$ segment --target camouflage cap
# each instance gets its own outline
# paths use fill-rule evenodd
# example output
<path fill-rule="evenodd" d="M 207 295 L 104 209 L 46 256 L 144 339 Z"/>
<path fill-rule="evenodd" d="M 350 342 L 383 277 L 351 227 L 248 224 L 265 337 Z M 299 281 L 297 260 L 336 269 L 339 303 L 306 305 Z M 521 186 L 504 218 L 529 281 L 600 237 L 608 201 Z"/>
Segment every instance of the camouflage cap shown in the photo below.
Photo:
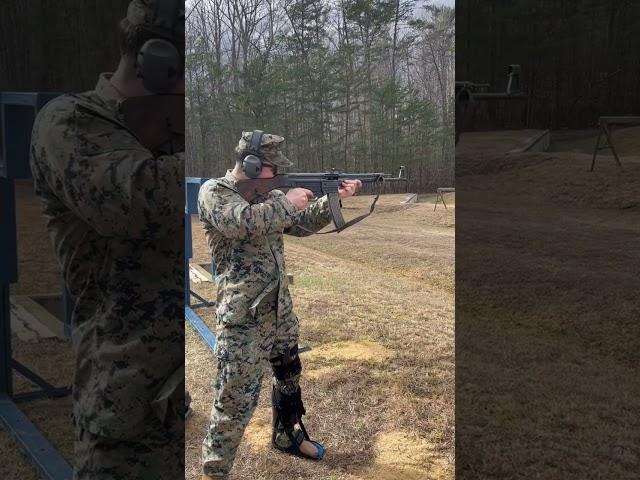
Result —
<path fill-rule="evenodd" d="M 274 165 L 282 167 L 287 167 L 293 165 L 291 161 L 281 152 L 281 147 L 285 140 L 284 137 L 272 134 L 265 133 L 262 137 L 261 146 L 262 156 L 264 160 Z M 243 131 L 242 136 L 235 150 L 239 154 L 250 150 L 250 144 L 253 131 Z"/>
<path fill-rule="evenodd" d="M 184 2 L 180 1 L 160 0 L 132 0 L 129 4 L 126 19 L 131 27 L 143 27 L 163 37 L 180 42 L 184 42 L 184 29 L 185 17 Z"/>

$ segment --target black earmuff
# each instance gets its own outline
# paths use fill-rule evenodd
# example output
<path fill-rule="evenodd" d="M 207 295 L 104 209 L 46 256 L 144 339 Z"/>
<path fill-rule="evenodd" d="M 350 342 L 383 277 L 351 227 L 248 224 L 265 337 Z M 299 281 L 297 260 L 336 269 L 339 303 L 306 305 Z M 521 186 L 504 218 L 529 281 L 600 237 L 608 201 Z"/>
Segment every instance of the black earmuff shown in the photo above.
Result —
<path fill-rule="evenodd" d="M 252 134 L 248 151 L 250 152 L 242 159 L 242 169 L 246 176 L 250 178 L 257 178 L 261 173 L 263 165 L 261 143 L 262 143 L 263 131 L 259 130 L 254 130 Z"/>
<path fill-rule="evenodd" d="M 136 62 L 136 76 L 142 79 L 144 88 L 148 91 L 155 94 L 165 94 L 173 92 L 180 78 L 181 70 L 181 62 L 180 55 L 176 47 L 168 41 L 163 39 L 155 38 L 145 42 L 138 52 Z"/>
<path fill-rule="evenodd" d="M 142 79 L 144 88 L 148 91 L 155 94 L 163 94 L 172 93 L 181 77 L 183 69 L 182 64 L 182 57 L 176 46 L 164 38 L 152 38 L 144 43 L 136 55 L 136 76 Z M 184 20 L 184 3 L 177 0 L 157 0 L 153 28 L 168 32 L 180 32 L 179 22 Z M 182 11 L 180 8 L 182 3 Z"/>

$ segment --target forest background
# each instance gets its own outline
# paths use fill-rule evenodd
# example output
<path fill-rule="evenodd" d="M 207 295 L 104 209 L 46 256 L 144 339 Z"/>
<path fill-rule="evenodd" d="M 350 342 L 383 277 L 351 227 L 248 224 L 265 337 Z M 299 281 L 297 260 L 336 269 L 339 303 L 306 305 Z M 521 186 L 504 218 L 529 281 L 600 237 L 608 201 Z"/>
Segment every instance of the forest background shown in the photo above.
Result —
<path fill-rule="evenodd" d="M 285 152 L 294 163 L 293 172 L 315 172 L 335 168 L 347 172 L 381 172 L 397 175 L 400 167 L 405 166 L 409 182 L 406 188 L 413 192 L 434 191 L 437 186 L 454 186 L 454 110 L 453 106 L 455 17 L 451 4 L 408 0 L 189 0 L 187 4 L 186 51 L 187 107 L 187 158 L 186 171 L 188 176 L 221 176 L 235 161 L 234 148 L 242 131 L 260 129 L 285 136 Z"/>

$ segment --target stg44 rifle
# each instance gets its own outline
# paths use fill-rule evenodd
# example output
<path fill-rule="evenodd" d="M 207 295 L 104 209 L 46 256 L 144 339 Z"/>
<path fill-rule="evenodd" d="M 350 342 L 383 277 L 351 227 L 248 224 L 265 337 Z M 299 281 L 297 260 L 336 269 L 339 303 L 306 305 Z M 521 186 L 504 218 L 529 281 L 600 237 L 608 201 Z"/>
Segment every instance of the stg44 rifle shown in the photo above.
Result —
<path fill-rule="evenodd" d="M 339 232 L 359 222 L 371 214 L 380 195 L 378 191 L 368 213 L 357 217 L 347 222 L 343 217 L 341 210 L 341 204 L 338 194 L 338 190 L 344 180 L 351 180 L 358 179 L 364 184 L 375 184 L 380 185 L 390 174 L 378 173 L 341 173 L 335 169 L 322 173 L 300 173 L 278 174 L 271 178 L 264 178 L 241 180 L 236 183 L 236 187 L 241 196 L 250 203 L 261 200 L 267 193 L 273 190 L 287 190 L 293 188 L 305 188 L 312 191 L 316 197 L 328 196 L 329 206 L 333 222 L 336 228 L 330 231 L 321 233 L 328 233 Z"/>

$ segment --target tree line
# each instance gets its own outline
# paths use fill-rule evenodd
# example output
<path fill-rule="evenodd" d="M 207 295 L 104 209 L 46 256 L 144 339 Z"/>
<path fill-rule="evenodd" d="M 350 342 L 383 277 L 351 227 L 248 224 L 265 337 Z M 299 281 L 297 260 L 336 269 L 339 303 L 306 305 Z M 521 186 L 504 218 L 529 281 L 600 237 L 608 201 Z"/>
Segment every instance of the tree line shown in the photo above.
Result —
<path fill-rule="evenodd" d="M 477 114 L 476 128 L 586 128 L 595 126 L 600 115 L 640 115 L 640 91 L 637 86 L 640 66 L 640 2 L 633 0 L 577 0 L 569 2 L 552 0 L 457 0 L 457 26 L 456 79 L 491 83 L 494 90 L 504 90 L 506 79 L 504 67 L 508 64 L 522 64 L 522 85 L 529 95 L 529 102 L 487 102 Z"/>
<path fill-rule="evenodd" d="M 258 128 L 285 136 L 285 152 L 294 163 L 293 171 L 323 171 L 333 167 L 348 172 L 381 172 L 395 174 L 405 165 L 412 191 L 427 191 L 454 184 L 454 114 L 453 102 L 455 17 L 453 9 L 409 0 L 194 0 L 187 3 L 186 66 L 187 174 L 193 176 L 220 176 L 234 163 L 234 149 L 241 132 Z"/>
<path fill-rule="evenodd" d="M 0 23 L 0 91 L 36 92 L 40 91 L 65 93 L 92 90 L 97 82 L 99 73 L 115 70 L 119 62 L 118 23 L 126 15 L 129 0 L 115 0 L 108 2 L 97 0 L 88 0 L 81 2 L 75 0 L 39 1 L 3 0 Z"/>

